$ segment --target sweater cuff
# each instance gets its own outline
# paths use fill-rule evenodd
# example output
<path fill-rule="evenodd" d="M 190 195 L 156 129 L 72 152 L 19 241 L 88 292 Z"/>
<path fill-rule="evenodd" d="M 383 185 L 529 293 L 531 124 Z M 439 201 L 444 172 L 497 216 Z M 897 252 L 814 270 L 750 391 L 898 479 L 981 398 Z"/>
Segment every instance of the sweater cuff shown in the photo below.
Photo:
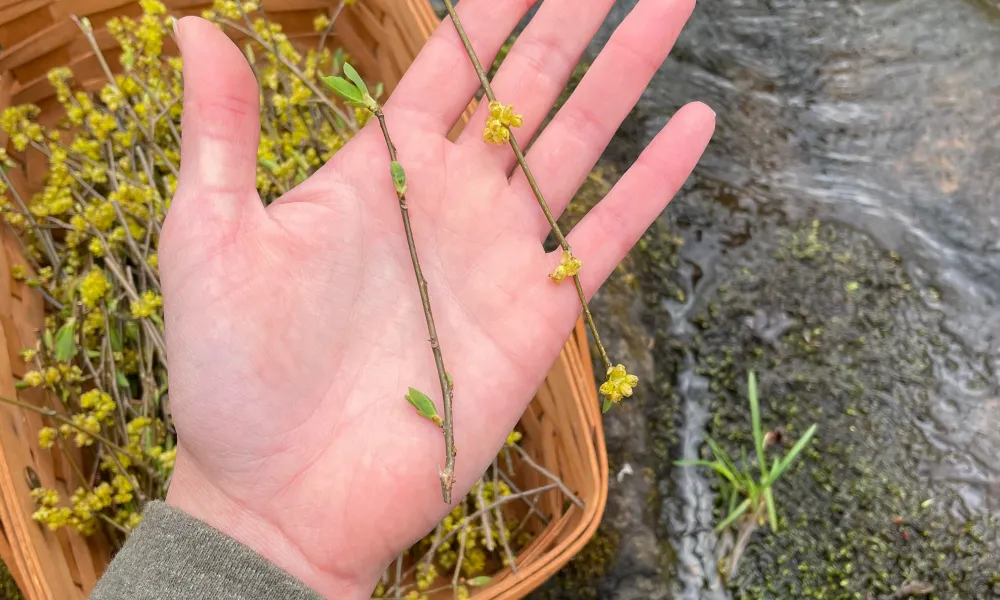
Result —
<path fill-rule="evenodd" d="M 90 596 L 90 600 L 247 600 L 265 598 L 280 598 L 284 600 L 320 600 L 320 596 L 248 547 L 206 524 L 162 502 L 152 502 L 146 505 L 142 521 L 113 560 Z"/>

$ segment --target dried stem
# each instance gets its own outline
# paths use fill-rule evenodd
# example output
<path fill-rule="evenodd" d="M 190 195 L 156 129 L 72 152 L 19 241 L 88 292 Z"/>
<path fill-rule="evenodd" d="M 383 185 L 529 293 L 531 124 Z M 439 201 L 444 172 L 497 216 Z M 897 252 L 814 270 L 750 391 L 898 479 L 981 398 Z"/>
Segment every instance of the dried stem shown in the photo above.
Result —
<path fill-rule="evenodd" d="M 491 515 L 489 510 L 482 510 L 481 519 L 482 523 L 484 540 L 486 549 L 492 552 L 495 548 L 494 542 L 492 536 Z M 485 509 L 486 505 L 484 494 L 484 487 L 485 483 L 482 478 L 477 484 L 475 488 L 477 502 L 477 506 L 481 509 Z M 496 494 L 496 490 L 494 487 L 494 494 Z M 499 523 L 497 527 L 502 527 Z"/>
<path fill-rule="evenodd" d="M 571 253 L 571 248 L 549 207 L 527 163 L 523 152 L 512 131 L 510 131 L 509 143 L 536 199 L 549 224 L 553 234 L 564 251 Z M 445 5 L 475 70 L 478 76 L 487 99 L 491 102 L 498 101 L 487 75 L 462 25 L 451 0 L 444 0 Z M 613 366 L 607 354 L 588 306 L 587 298 L 578 275 L 573 276 L 586 322 L 594 338 L 604 366 L 606 370 L 610 370 Z"/>
<path fill-rule="evenodd" d="M 442 427 L 444 433 L 446 462 L 443 470 L 439 469 L 443 499 L 450 505 L 455 477 L 455 460 L 456 452 L 452 417 L 453 409 L 453 388 L 450 377 L 445 368 L 429 298 L 428 287 L 419 262 L 406 201 L 405 186 L 396 189 L 411 260 L 418 285 L 424 314 L 443 398 L 443 411 L 444 415 Z M 391 139 L 381 107 L 376 107 L 373 113 L 380 125 L 392 163 L 398 163 L 396 149 Z"/>
<path fill-rule="evenodd" d="M 458 554 L 452 581 L 452 585 L 455 589 L 454 597 L 457 600 L 457 588 L 459 579 L 461 575 L 461 570 L 467 544 L 468 530 L 468 526 L 463 526 L 461 529 Z M 463 517 L 463 521 L 467 524 L 468 520 Z M 463 512 L 465 510 L 463 505 Z"/>
<path fill-rule="evenodd" d="M 340 0 L 332 15 L 330 16 L 328 25 L 324 29 L 320 36 L 317 46 L 317 54 L 323 51 L 327 38 L 332 32 L 335 24 L 341 13 L 344 9 L 346 5 L 346 0 Z"/>
<path fill-rule="evenodd" d="M 575 504 L 580 508 L 584 508 L 584 503 L 558 478 L 531 458 L 529 454 L 519 446 L 514 443 L 513 447 L 524 461 L 540 473 L 544 475 L 557 484 L 563 493 Z"/>

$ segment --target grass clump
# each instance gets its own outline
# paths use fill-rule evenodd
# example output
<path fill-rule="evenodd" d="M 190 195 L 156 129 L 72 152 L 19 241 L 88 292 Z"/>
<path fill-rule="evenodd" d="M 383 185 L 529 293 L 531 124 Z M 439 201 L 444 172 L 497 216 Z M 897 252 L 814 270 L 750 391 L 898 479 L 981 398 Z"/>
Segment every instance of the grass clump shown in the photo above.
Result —
<path fill-rule="evenodd" d="M 734 524 L 738 526 L 739 536 L 723 570 L 726 575 L 734 573 L 751 534 L 759 527 L 768 524 L 773 532 L 778 530 L 778 521 L 773 486 L 804 450 L 816 433 L 817 424 L 811 425 L 786 454 L 780 457 L 774 457 L 769 468 L 765 450 L 778 444 L 783 435 L 779 430 L 764 432 L 761 421 L 756 374 L 751 370 L 748 376 L 748 393 L 750 408 L 752 433 L 757 462 L 755 466 L 748 460 L 746 449 L 742 448 L 739 466 L 715 440 L 706 435 L 706 441 L 715 460 L 681 460 L 674 463 L 679 466 L 700 466 L 710 468 L 719 476 L 720 497 L 726 509 L 725 517 L 715 529 L 721 533 Z"/>

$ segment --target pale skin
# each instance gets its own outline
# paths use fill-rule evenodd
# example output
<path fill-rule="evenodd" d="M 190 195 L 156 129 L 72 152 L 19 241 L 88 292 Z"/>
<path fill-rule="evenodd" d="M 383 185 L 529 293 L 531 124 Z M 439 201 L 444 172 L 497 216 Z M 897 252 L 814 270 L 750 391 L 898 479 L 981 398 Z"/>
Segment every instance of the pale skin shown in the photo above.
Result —
<path fill-rule="evenodd" d="M 417 415 L 403 397 L 409 385 L 428 393 L 442 407 L 436 372 L 389 169 L 388 153 L 376 123 L 365 128 L 319 172 L 266 209 L 254 189 L 259 126 L 258 90 L 242 53 L 216 27 L 190 16 L 177 25 L 184 60 L 185 104 L 180 183 L 165 226 L 160 249 L 170 373 L 171 407 L 180 439 L 177 464 L 167 502 L 239 540 L 328 598 L 368 598 L 387 563 L 431 529 L 447 511 L 437 473 L 445 458 L 441 430 Z M 545 376 L 580 315 L 579 301 L 572 284 L 555 285 L 548 277 L 561 257 L 541 248 L 549 228 L 507 146 L 488 146 L 481 140 L 484 107 L 456 143 L 445 137 L 480 85 L 452 24 L 444 21 L 385 106 L 387 122 L 408 175 L 408 205 L 446 363 L 455 383 L 456 500 L 468 491 L 494 457 Z M 535 139 L 526 157 L 553 211 L 561 213 L 668 52 L 693 8 L 693 0 L 641 0 L 612 38 L 570 100 L 543 133 L 538 128 L 614 0 L 547 0 L 515 45 L 493 83 L 498 97 L 524 115 L 526 124 L 513 132 L 523 144 Z M 679 110 L 605 199 L 569 235 L 587 296 L 593 294 L 686 180 L 713 133 L 715 114 L 696 102 Z M 463 0 L 457 9 L 480 57 L 489 62 L 534 0 Z"/>

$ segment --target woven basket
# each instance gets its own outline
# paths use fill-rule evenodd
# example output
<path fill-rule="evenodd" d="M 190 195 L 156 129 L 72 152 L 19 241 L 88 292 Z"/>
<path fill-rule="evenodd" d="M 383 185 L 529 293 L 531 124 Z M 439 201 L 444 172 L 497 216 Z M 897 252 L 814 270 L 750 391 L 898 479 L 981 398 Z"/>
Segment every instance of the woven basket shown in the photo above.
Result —
<path fill-rule="evenodd" d="M 594 533 L 604 509 L 607 490 L 607 459 L 586 334 L 580 323 L 520 423 L 523 448 L 540 464 L 558 476 L 585 502 L 581 510 L 556 489 L 543 494 L 536 505 L 551 518 L 519 556 L 517 573 L 506 568 L 473 594 L 476 599 L 519 598 L 538 586 L 574 556 Z M 0 403 L 0 554 L 28 600 L 72 600 L 85 598 L 110 559 L 110 545 L 98 536 L 85 539 L 67 530 L 50 531 L 30 519 L 35 507 L 28 490 L 41 484 L 69 496 L 70 466 L 58 452 L 39 449 L 36 432 L 43 425 L 41 416 Z M 118 63 L 115 43 L 102 26 L 111 16 L 136 16 L 141 12 L 134 0 L 0 0 L 0 109 L 14 104 L 33 103 L 42 108 L 41 122 L 51 124 L 61 116 L 46 74 L 50 68 L 69 65 L 85 88 L 97 89 L 105 82 L 94 56 L 69 16 L 87 16 L 95 27 L 98 41 L 113 65 Z M 362 0 L 340 14 L 330 44 L 344 47 L 367 79 L 383 82 L 390 93 L 439 21 L 425 0 Z M 40 404 L 36 391 L 15 390 L 14 383 L 27 369 L 18 352 L 34 345 L 44 314 L 43 300 L 34 290 L 8 276 L 10 265 L 23 263 L 19 243 L 6 229 L 0 235 L 0 395 Z M 311 22 L 320 11 L 329 12 L 336 0 L 264 0 L 269 17 L 280 24 L 293 41 L 314 47 L 317 41 Z M 47 166 L 43 158 L 30 156 L 24 170 L 11 170 L 10 177 L 23 194 L 40 188 Z M 207 6 L 203 0 L 166 0 L 174 14 L 198 14 Z M 524 486 L 541 485 L 542 481 L 524 481 Z"/>

